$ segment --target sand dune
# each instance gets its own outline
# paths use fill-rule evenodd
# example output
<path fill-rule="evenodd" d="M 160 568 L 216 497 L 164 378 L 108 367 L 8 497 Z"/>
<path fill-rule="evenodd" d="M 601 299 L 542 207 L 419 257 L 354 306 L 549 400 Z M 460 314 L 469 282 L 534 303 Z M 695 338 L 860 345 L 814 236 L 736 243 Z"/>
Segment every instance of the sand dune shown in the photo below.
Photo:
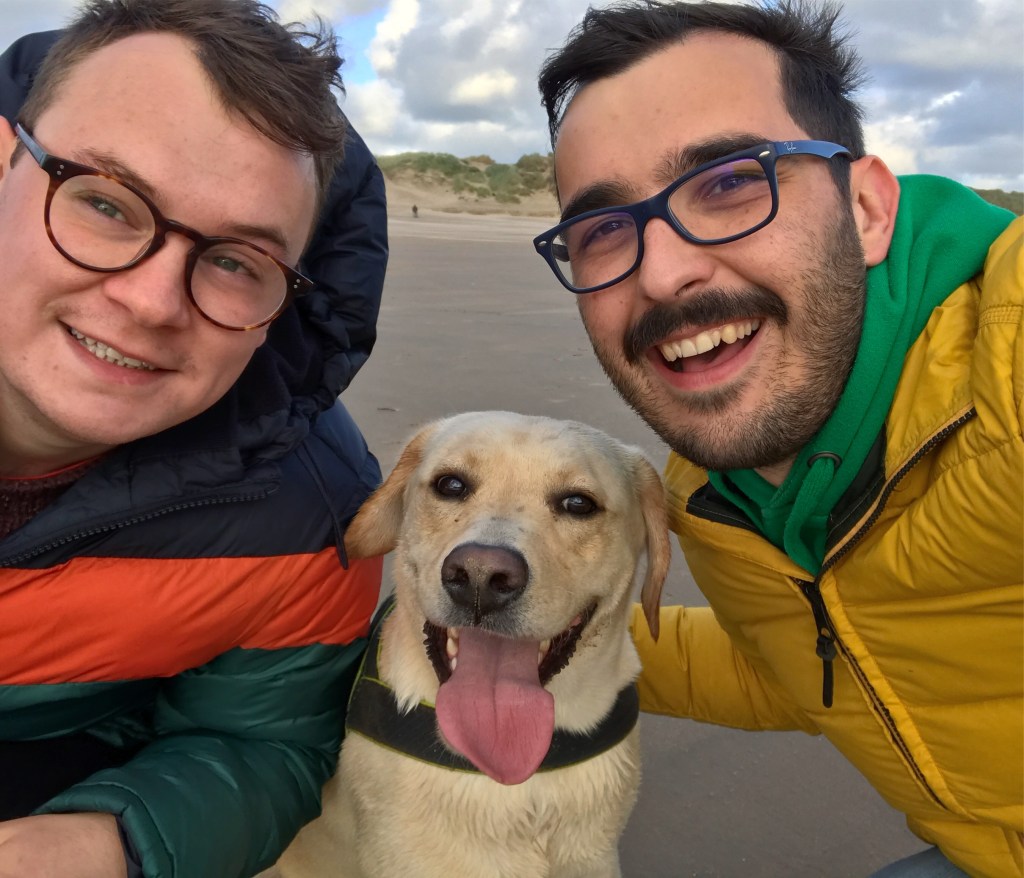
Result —
<path fill-rule="evenodd" d="M 541 217 L 557 221 L 559 211 L 555 197 L 548 193 L 536 193 L 529 196 L 520 196 L 520 203 L 502 203 L 492 198 L 482 198 L 466 193 L 455 193 L 452 188 L 439 184 L 419 184 L 407 179 L 395 179 L 385 177 L 389 215 L 411 217 L 413 204 L 417 206 L 421 215 L 433 213 L 502 214 L 507 215 Z"/>

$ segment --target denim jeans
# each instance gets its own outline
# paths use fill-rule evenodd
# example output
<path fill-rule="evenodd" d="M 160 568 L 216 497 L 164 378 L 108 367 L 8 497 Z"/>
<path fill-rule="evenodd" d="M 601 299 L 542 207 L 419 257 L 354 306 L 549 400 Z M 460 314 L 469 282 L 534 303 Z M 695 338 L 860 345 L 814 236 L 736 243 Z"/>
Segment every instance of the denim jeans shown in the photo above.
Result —
<path fill-rule="evenodd" d="M 911 856 L 890 864 L 872 874 L 869 878 L 969 878 L 968 875 L 948 860 L 937 847 L 932 847 Z"/>

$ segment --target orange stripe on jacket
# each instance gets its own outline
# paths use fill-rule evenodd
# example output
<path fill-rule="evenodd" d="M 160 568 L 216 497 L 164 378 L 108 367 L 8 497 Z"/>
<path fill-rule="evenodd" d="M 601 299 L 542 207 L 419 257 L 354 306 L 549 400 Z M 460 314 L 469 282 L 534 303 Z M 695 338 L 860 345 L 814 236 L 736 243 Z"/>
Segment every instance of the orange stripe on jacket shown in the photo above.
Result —
<path fill-rule="evenodd" d="M 112 681 L 172 675 L 203 664 L 233 647 L 272 649 L 321 643 L 342 644 L 365 634 L 379 595 L 382 558 L 354 560 L 345 571 L 332 548 L 314 554 L 262 557 L 195 559 L 135 559 L 80 557 L 51 569 L 0 569 L 0 641 L 3 645 L 0 684 L 29 684 Z"/>

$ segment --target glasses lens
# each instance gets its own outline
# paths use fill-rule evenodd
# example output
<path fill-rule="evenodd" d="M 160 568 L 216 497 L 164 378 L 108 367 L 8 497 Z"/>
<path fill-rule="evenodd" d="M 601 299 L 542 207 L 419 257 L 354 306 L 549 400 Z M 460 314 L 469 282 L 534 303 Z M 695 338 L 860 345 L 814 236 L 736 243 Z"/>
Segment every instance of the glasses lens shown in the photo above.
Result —
<path fill-rule="evenodd" d="M 131 191 L 115 181 L 96 175 L 81 175 L 65 180 L 56 191 L 50 203 L 49 226 L 54 240 L 69 257 L 85 265 L 100 269 L 115 269 L 127 265 L 143 253 L 153 240 L 155 229 L 154 217 L 148 206 Z"/>
<path fill-rule="evenodd" d="M 282 305 L 287 295 L 287 278 L 279 266 L 270 258 L 253 247 L 240 242 L 218 242 L 203 250 L 199 255 L 191 275 L 191 292 L 194 303 L 207 317 L 226 326 L 240 328 L 260 324 L 274 315 Z"/>
<path fill-rule="evenodd" d="M 567 282 L 576 289 L 586 289 L 610 282 L 630 271 L 636 261 L 638 249 L 638 237 L 636 223 L 631 214 L 613 211 L 580 218 L 564 229 L 552 245 L 552 252 L 560 272 Z"/>
<path fill-rule="evenodd" d="M 743 234 L 763 222 L 770 216 L 773 205 L 772 189 L 766 171 L 757 160 L 747 158 L 716 165 L 687 180 L 672 193 L 669 200 L 671 211 L 679 223 L 696 238 L 702 241 L 714 241 Z"/>

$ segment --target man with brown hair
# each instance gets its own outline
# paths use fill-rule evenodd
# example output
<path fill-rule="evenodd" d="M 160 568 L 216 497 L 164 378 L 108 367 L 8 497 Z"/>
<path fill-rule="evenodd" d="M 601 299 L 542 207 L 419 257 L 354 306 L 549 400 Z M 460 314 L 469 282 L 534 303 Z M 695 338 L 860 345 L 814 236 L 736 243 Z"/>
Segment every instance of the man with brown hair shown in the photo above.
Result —
<path fill-rule="evenodd" d="M 632 629 L 644 667 L 639 683 L 642 709 L 745 729 L 799 730 L 827 736 L 930 847 L 880 875 L 1018 877 L 1024 864 L 1024 627 L 1022 621 L 1022 486 L 1024 482 L 1021 222 L 951 180 L 920 175 L 897 178 L 865 146 L 854 92 L 861 79 L 859 60 L 839 27 L 837 7 L 783 0 L 753 4 L 632 1 L 592 10 L 541 72 L 540 87 L 552 134 L 562 221 L 534 241 L 561 284 L 573 292 L 598 359 L 618 390 L 672 449 L 665 472 L 672 526 L 709 607 L 663 607 L 657 642 L 636 613 Z M 823 861 L 820 875 L 841 874 L 844 866 Z"/>
<path fill-rule="evenodd" d="M 280 26 L 269 10 L 250 0 L 91 0 L 50 52 L 19 118 L 0 124 L 0 576 L 0 874 L 46 876 L 244 876 L 266 868 L 319 806 L 320 787 L 334 769 L 345 702 L 380 583 L 380 562 L 345 562 L 341 535 L 348 520 L 379 480 L 379 468 L 337 397 L 349 374 L 343 304 L 296 268 L 311 237 L 347 133 L 332 90 L 340 84 L 333 36 Z"/>

